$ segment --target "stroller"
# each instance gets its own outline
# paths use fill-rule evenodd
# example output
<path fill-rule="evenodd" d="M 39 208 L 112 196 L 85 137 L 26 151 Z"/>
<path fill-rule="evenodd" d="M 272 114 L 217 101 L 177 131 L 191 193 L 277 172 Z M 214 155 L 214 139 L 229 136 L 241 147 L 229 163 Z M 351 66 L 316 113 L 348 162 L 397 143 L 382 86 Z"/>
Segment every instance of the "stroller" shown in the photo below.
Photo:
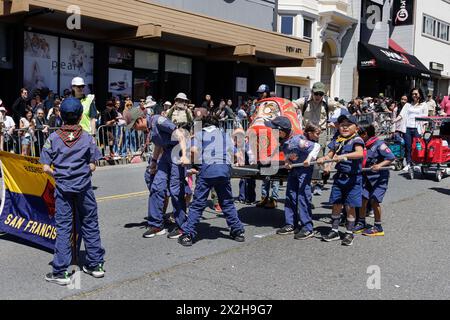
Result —
<path fill-rule="evenodd" d="M 403 138 L 399 135 L 398 134 L 394 134 L 392 138 L 385 139 L 385 142 L 396 158 L 393 164 L 396 172 L 397 171 L 402 170 L 404 167 L 405 151 L 405 142 Z"/>

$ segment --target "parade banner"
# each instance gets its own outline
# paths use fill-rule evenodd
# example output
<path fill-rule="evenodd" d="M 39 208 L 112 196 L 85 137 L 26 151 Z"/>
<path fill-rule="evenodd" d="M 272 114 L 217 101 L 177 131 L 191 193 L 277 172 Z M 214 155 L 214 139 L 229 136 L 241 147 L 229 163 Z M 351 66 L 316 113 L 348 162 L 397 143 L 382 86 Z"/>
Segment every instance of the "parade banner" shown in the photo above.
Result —
<path fill-rule="evenodd" d="M 0 152 L 0 157 L 3 176 L 3 188 L 2 201 L 0 211 L 0 230 L 9 234 L 14 235 L 45 247 L 53 250 L 56 238 L 55 217 L 55 201 L 54 196 L 55 186 L 55 182 L 53 178 L 43 172 L 43 166 L 39 162 L 39 158 L 25 157 L 18 155 L 5 152 Z"/>

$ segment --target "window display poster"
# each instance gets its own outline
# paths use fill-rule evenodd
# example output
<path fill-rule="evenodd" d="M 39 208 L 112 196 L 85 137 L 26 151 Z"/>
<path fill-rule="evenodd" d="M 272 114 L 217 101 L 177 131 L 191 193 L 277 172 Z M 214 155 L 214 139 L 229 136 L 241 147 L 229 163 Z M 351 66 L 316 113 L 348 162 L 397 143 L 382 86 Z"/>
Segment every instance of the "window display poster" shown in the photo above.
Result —
<path fill-rule="evenodd" d="M 57 37 L 31 32 L 24 32 L 24 87 L 31 91 L 39 89 L 47 88 L 57 93 L 58 79 L 58 39 Z"/>
<path fill-rule="evenodd" d="M 93 84 L 94 44 L 92 43 L 70 39 L 61 38 L 60 68 L 60 90 L 62 94 L 65 89 L 71 89 L 71 82 L 74 77 L 82 77 L 86 83 L 85 94 L 89 94 L 92 90 Z"/>
<path fill-rule="evenodd" d="M 133 67 L 133 49 L 111 46 L 109 50 L 109 64 L 112 65 L 121 66 L 131 68 Z"/>
<path fill-rule="evenodd" d="M 154 70 L 158 70 L 159 60 L 159 55 L 158 53 L 146 51 L 136 50 L 135 53 L 135 67 L 138 68 Z"/>
<path fill-rule="evenodd" d="M 153 71 L 147 70 L 136 70 L 134 73 L 134 98 L 137 100 L 144 98 L 150 95 L 152 96 L 156 96 L 157 83 L 158 79 L 158 71 L 154 70 Z"/>
<path fill-rule="evenodd" d="M 132 96 L 132 71 L 128 70 L 109 68 L 109 80 L 108 84 L 109 90 L 107 91 L 113 95 L 127 95 Z"/>

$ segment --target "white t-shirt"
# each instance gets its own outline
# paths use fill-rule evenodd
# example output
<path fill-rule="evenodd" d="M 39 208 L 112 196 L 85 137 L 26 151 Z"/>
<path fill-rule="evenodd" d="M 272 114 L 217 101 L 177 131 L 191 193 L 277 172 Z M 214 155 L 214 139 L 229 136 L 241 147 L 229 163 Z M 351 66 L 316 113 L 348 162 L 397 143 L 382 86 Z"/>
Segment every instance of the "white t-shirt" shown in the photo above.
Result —
<path fill-rule="evenodd" d="M 422 134 L 423 129 L 422 126 L 423 123 L 415 121 L 417 117 L 424 117 L 428 116 L 428 107 L 426 103 L 425 102 L 413 106 L 413 105 L 409 104 L 405 105 L 402 110 L 400 115 L 401 115 L 404 120 L 405 124 L 404 122 L 405 133 L 407 128 L 415 128 L 417 129 L 419 134 Z"/>
<path fill-rule="evenodd" d="M 11 116 L 6 116 L 4 120 L 5 131 L 6 130 L 8 130 L 15 126 L 15 123 Z"/>

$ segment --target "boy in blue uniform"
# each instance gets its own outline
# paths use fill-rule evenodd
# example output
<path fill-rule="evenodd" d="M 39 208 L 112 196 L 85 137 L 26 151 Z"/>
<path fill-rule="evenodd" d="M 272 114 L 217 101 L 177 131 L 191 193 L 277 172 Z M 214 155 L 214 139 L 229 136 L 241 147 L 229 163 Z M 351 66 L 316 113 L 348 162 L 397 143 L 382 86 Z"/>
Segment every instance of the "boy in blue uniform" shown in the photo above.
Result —
<path fill-rule="evenodd" d="M 176 125 L 165 117 L 158 115 L 149 116 L 145 114 L 138 108 L 134 108 L 124 114 L 128 129 L 133 129 L 148 132 L 150 141 L 154 143 L 155 147 L 145 177 L 147 185 L 150 186 L 150 192 L 148 204 L 148 229 L 143 235 L 144 238 L 152 238 L 156 236 L 165 234 L 167 231 L 164 227 L 163 211 L 166 194 L 168 189 L 171 196 L 175 219 L 178 227 L 173 230 L 167 237 L 174 239 L 178 238 L 181 234 L 179 228 L 184 222 L 186 218 L 185 187 L 185 176 L 186 174 L 184 166 L 189 164 L 190 162 L 186 155 L 186 140 L 181 129 L 177 129 Z M 179 155 L 176 151 L 178 145 L 181 150 L 181 158 L 178 159 Z"/>
<path fill-rule="evenodd" d="M 50 135 L 42 150 L 40 161 L 44 166 L 44 172 L 55 177 L 56 182 L 55 195 L 56 215 L 55 215 L 57 234 L 53 264 L 53 272 L 46 275 L 46 281 L 62 285 L 70 285 L 70 278 L 67 270 L 72 260 L 71 245 L 71 237 L 73 225 L 73 214 L 75 214 L 75 221 L 80 221 L 81 227 L 81 236 L 84 242 L 86 251 L 86 263 L 83 267 L 84 272 L 97 278 L 103 277 L 105 272 L 103 268 L 105 251 L 102 247 L 98 222 L 97 205 L 91 183 L 92 172 L 96 170 L 95 163 L 101 156 L 97 148 L 95 139 L 83 130 L 79 124 L 83 111 L 83 106 L 77 98 L 66 98 L 61 105 L 61 114 L 64 124 L 62 128 Z"/>
<path fill-rule="evenodd" d="M 291 136 L 291 124 L 288 118 L 284 117 L 278 117 L 265 125 L 280 130 L 280 138 L 289 138 L 283 145 L 283 149 L 286 167 L 290 170 L 287 183 L 285 209 L 285 226 L 277 231 L 277 234 L 284 235 L 295 234 L 294 238 L 298 240 L 303 240 L 313 237 L 312 207 L 311 204 L 312 199 L 311 184 L 313 169 L 310 165 L 311 161 L 316 159 L 321 148 L 317 142 L 321 132 L 320 127 L 309 124 L 305 130 L 305 135 L 297 135 Z M 292 168 L 290 165 L 304 163 L 304 167 Z"/>
<path fill-rule="evenodd" d="M 328 147 L 331 151 L 324 157 L 316 161 L 320 164 L 327 160 L 335 160 L 337 173 L 335 175 L 330 197 L 330 202 L 333 206 L 332 213 L 332 227 L 330 231 L 327 235 L 323 236 L 323 240 L 327 242 L 340 240 L 339 231 L 340 214 L 345 204 L 347 211 L 347 230 L 341 245 L 349 246 L 352 245 L 354 237 L 353 233 L 356 217 L 355 208 L 362 206 L 362 163 L 364 155 L 364 141 L 357 134 L 357 119 L 353 116 L 342 115 L 338 118 L 339 128 L 339 136 L 332 140 Z"/>
<path fill-rule="evenodd" d="M 362 207 L 359 216 L 359 220 L 354 230 L 355 234 L 362 234 L 366 236 L 384 236 L 384 231 L 382 227 L 381 216 L 381 204 L 388 187 L 389 175 L 389 170 L 380 171 L 380 169 L 391 164 L 395 159 L 395 157 L 387 145 L 375 135 L 375 128 L 372 124 L 360 128 L 359 133 L 362 138 L 365 142 L 367 152 L 366 157 L 365 168 L 370 168 L 373 170 L 363 173 L 363 196 Z M 371 228 L 367 229 L 365 220 L 366 216 L 366 211 L 369 201 L 374 211 L 375 217 L 375 225 Z"/>
<path fill-rule="evenodd" d="M 200 166 L 197 178 L 193 201 L 190 206 L 189 210 L 189 214 L 186 221 L 181 227 L 183 234 L 177 241 L 184 246 L 192 246 L 196 233 L 195 227 L 199 222 L 203 212 L 207 205 L 208 196 L 211 189 L 215 188 L 218 196 L 219 202 L 225 216 L 227 223 L 231 230 L 229 235 L 236 241 L 241 242 L 245 242 L 244 231 L 244 227 L 239 219 L 234 203 L 231 186 L 231 167 L 233 156 L 234 146 L 230 137 L 224 132 L 219 129 L 219 122 L 213 116 L 208 116 L 203 122 L 203 129 L 194 136 L 191 151 L 195 160 L 194 163 Z"/>

